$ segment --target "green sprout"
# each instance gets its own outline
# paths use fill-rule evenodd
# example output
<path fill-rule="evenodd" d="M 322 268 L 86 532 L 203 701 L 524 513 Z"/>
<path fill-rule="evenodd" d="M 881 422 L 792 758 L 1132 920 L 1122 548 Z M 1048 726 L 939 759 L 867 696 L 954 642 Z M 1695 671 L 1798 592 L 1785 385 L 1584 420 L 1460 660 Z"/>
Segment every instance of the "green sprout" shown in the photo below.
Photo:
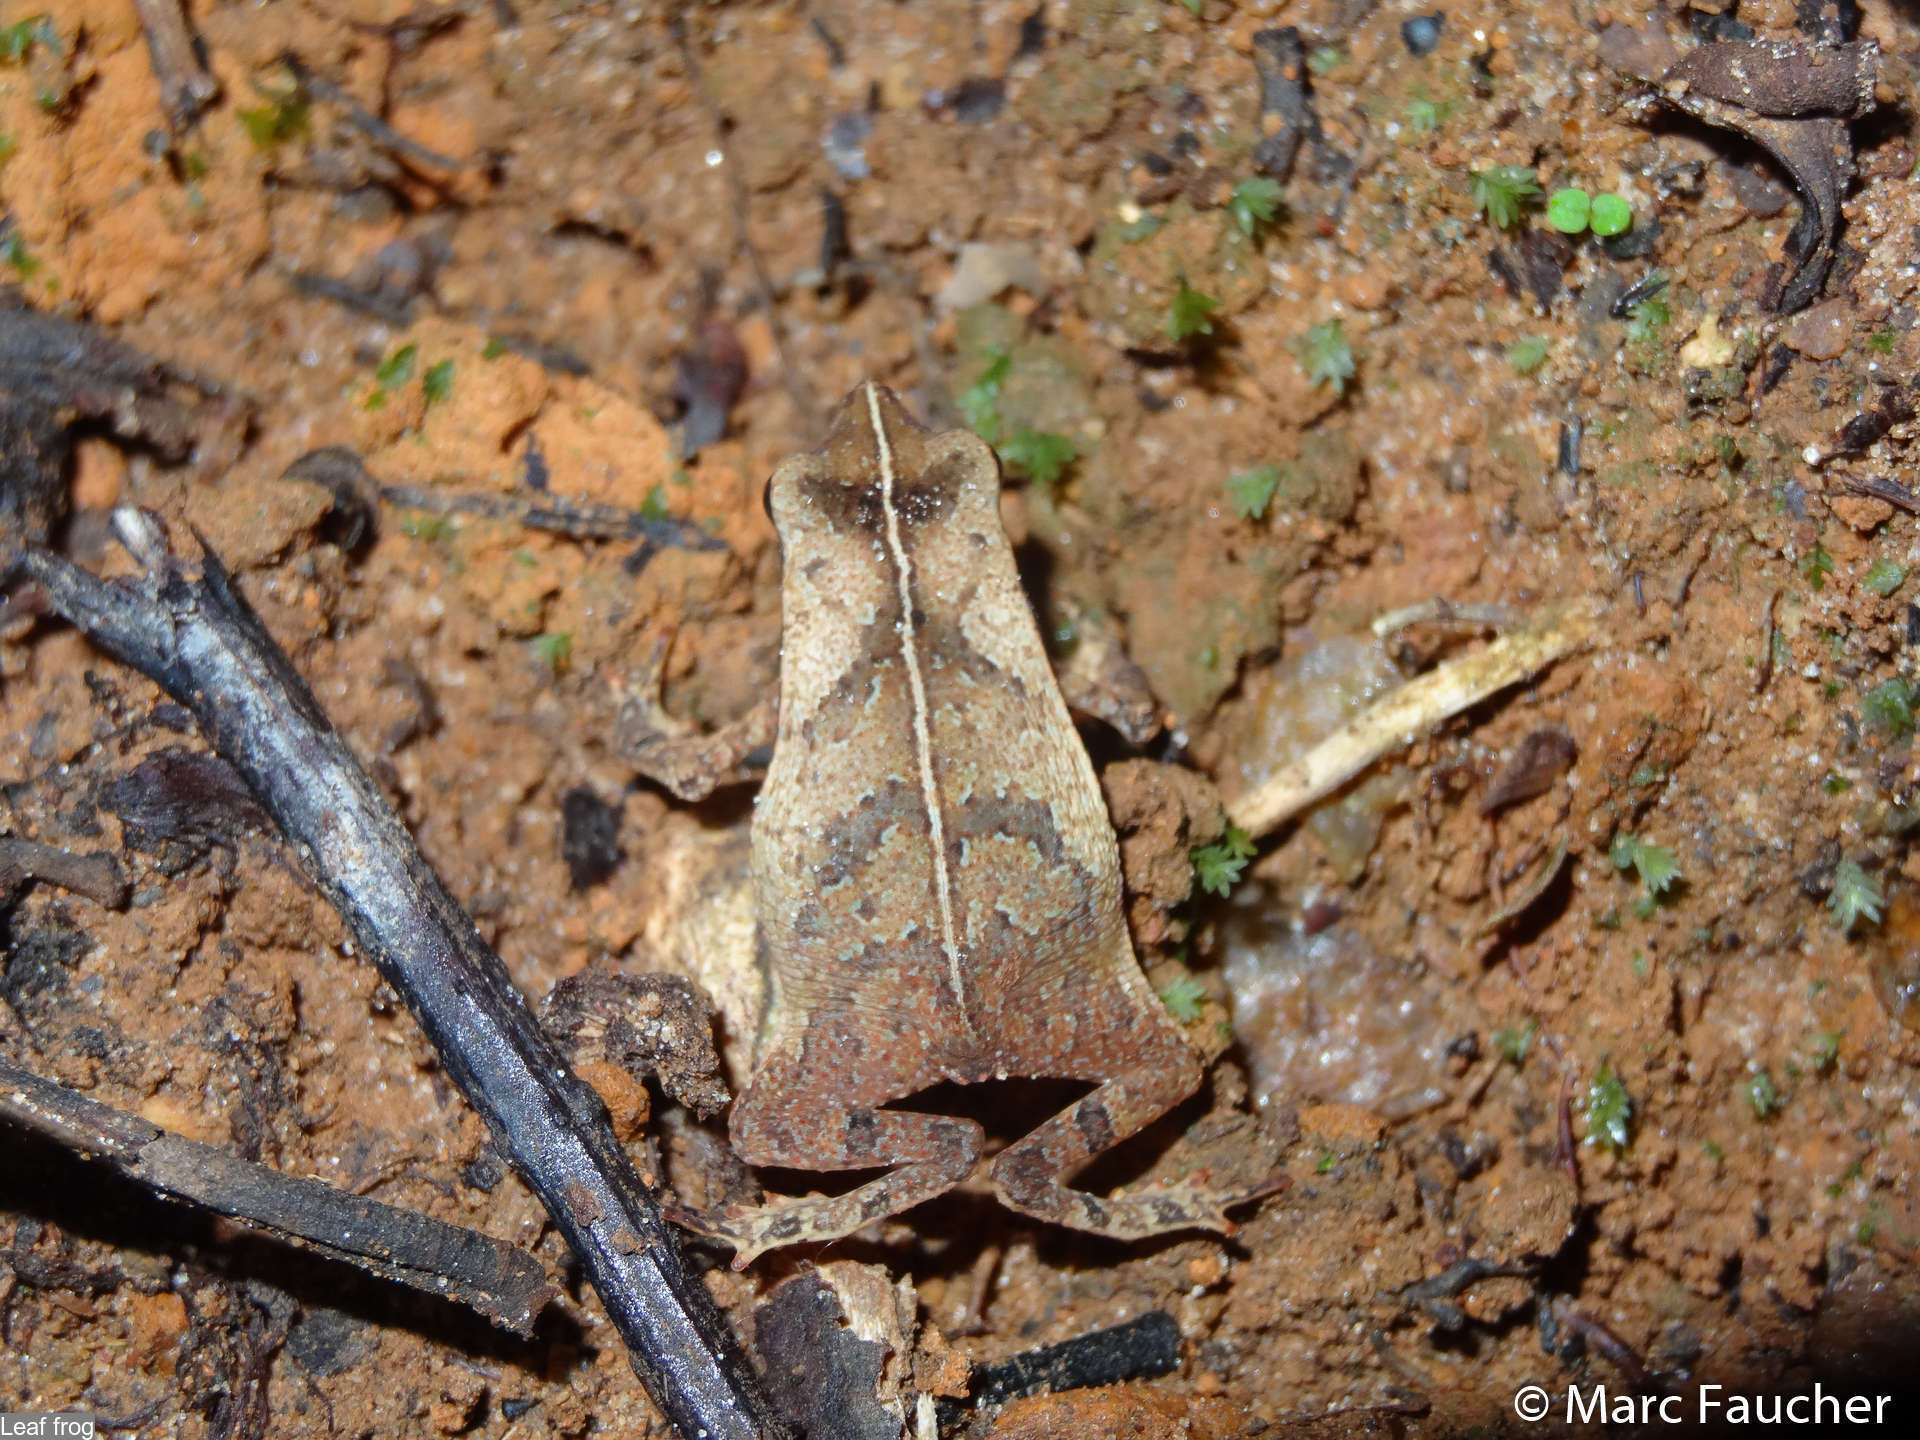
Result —
<path fill-rule="evenodd" d="M 1625 233 L 1632 227 L 1633 220 L 1631 204 L 1625 198 L 1615 194 L 1608 193 L 1595 196 L 1591 203 L 1590 226 L 1594 234 L 1606 238 Z"/>
<path fill-rule="evenodd" d="M 410 344 L 400 348 L 380 364 L 375 373 L 376 381 L 381 387 L 391 389 L 406 384 L 412 377 L 417 361 L 418 345 Z"/>
<path fill-rule="evenodd" d="M 1282 209 L 1283 192 L 1280 184 L 1269 178 L 1256 176 L 1238 182 L 1234 187 L 1227 207 L 1234 221 L 1245 236 L 1252 238 L 1262 226 L 1273 224 Z"/>
<path fill-rule="evenodd" d="M 1138 219 L 1120 226 L 1117 233 L 1121 240 L 1130 244 L 1138 243 L 1149 238 L 1165 226 L 1167 222 L 1164 217 L 1150 213 L 1143 213 Z"/>
<path fill-rule="evenodd" d="M 1897 333 L 1890 329 L 1883 329 L 1870 334 L 1866 339 L 1865 344 L 1867 349 L 1876 354 L 1891 354 L 1896 347 L 1898 338 Z"/>
<path fill-rule="evenodd" d="M 1047 488 L 1057 485 L 1066 468 L 1077 458 L 1077 450 L 1071 438 L 1065 435 L 1019 427 L 1010 439 L 998 447 L 998 453 L 1008 466 L 1023 473 L 1036 483 Z"/>
<path fill-rule="evenodd" d="M 1879 925 L 1885 898 L 1872 878 L 1860 865 L 1849 859 L 1842 859 L 1835 868 L 1827 901 L 1835 926 L 1844 934 L 1849 934 L 1861 920 L 1870 925 Z"/>
<path fill-rule="evenodd" d="M 1182 1024 L 1190 1024 L 1200 1019 L 1208 996 L 1207 988 L 1198 978 L 1190 974 L 1181 974 L 1158 992 L 1159 998 L 1172 1016 Z"/>
<path fill-rule="evenodd" d="M 458 533 L 458 526 L 451 517 L 444 515 L 414 515 L 403 519 L 400 526 L 401 533 L 409 537 L 436 543 L 452 540 Z"/>
<path fill-rule="evenodd" d="M 1641 840 L 1632 835 L 1618 834 L 1609 848 L 1609 859 L 1619 870 L 1633 869 L 1645 887 L 1648 900 L 1656 901 L 1666 896 L 1682 877 L 1675 853 L 1671 849 Z"/>
<path fill-rule="evenodd" d="M 549 632 L 534 636 L 529 642 L 529 647 L 534 655 L 556 673 L 564 669 L 571 655 L 572 637 L 569 632 Z"/>
<path fill-rule="evenodd" d="M 655 483 L 648 491 L 639 508 L 639 513 L 642 519 L 654 523 L 664 522 L 671 517 L 664 486 Z"/>
<path fill-rule="evenodd" d="M 1204 0 L 1180 0 L 1180 2 L 1191 14 L 1197 18 L 1201 17 L 1204 4 Z"/>
<path fill-rule="evenodd" d="M 1666 301 L 1656 293 L 1636 301 L 1629 309 L 1628 340 L 1630 344 L 1648 345 L 1656 341 L 1664 327 L 1671 322 L 1672 312 Z"/>
<path fill-rule="evenodd" d="M 1851 782 L 1846 776 L 1831 772 L 1823 779 L 1821 788 L 1826 795 L 1835 796 L 1846 793 L 1851 787 Z"/>
<path fill-rule="evenodd" d="M 0 132 L 0 165 L 4 165 L 12 156 L 17 151 L 18 145 L 17 137 L 9 132 Z"/>
<path fill-rule="evenodd" d="M 1422 95 L 1409 101 L 1403 112 L 1408 127 L 1418 134 L 1429 134 L 1441 128 L 1451 116 L 1453 106 L 1451 102 L 1436 102 Z"/>
<path fill-rule="evenodd" d="M 235 111 L 252 143 L 261 150 L 272 150 L 282 143 L 306 135 L 310 129 L 309 106 L 302 92 L 296 87 L 282 94 L 269 96 L 267 105 L 252 109 L 240 109 Z"/>
<path fill-rule="evenodd" d="M 9 229 L 0 243 L 0 259 L 23 280 L 31 280 L 42 268 L 40 261 L 30 253 L 17 230 Z"/>
<path fill-rule="evenodd" d="M 1757 1118 L 1764 1120 L 1782 1108 L 1784 1101 L 1768 1070 L 1763 1068 L 1754 1073 L 1742 1087 L 1746 1098 Z"/>
<path fill-rule="evenodd" d="M 1511 228 L 1517 221 L 1524 206 L 1541 192 L 1531 168 L 1518 166 L 1497 166 L 1485 170 L 1469 172 L 1475 206 L 1499 229 Z"/>
<path fill-rule="evenodd" d="M 1279 470 L 1270 464 L 1237 473 L 1226 483 L 1232 509 L 1243 519 L 1258 520 L 1264 516 L 1276 493 L 1281 479 Z"/>
<path fill-rule="evenodd" d="M 1317 1158 L 1314 1169 L 1316 1174 L 1330 1174 L 1337 1168 L 1339 1159 L 1338 1154 L 1331 1149 L 1325 1149 Z"/>
<path fill-rule="evenodd" d="M 1845 1031 L 1833 1030 L 1829 1031 L 1814 1031 L 1809 1036 L 1808 1057 L 1811 1068 L 1816 1072 L 1823 1072 L 1833 1068 L 1837 1063 L 1840 1044 Z"/>
<path fill-rule="evenodd" d="M 449 400 L 452 392 L 455 364 L 451 358 L 436 363 L 427 369 L 422 380 L 423 395 L 428 406 Z"/>
<path fill-rule="evenodd" d="M 1861 712 L 1863 722 L 1871 729 L 1897 740 L 1905 739 L 1915 731 L 1914 691 L 1907 681 L 1896 676 L 1876 686 L 1862 697 Z"/>
<path fill-rule="evenodd" d="M 1199 335 L 1210 335 L 1213 331 L 1213 324 L 1208 317 L 1211 312 L 1218 309 L 1220 302 L 1207 294 L 1190 288 L 1183 275 L 1169 309 L 1167 328 L 1170 338 L 1180 342 Z"/>
<path fill-rule="evenodd" d="M 1887 597 L 1900 589 L 1908 574 L 1905 568 L 1883 557 L 1874 561 L 1860 582 L 1863 588 L 1878 596 Z"/>
<path fill-rule="evenodd" d="M 1549 343 L 1544 337 L 1526 337 L 1509 346 L 1506 353 L 1509 364 L 1516 373 L 1523 376 L 1531 375 L 1543 365 L 1549 353 Z"/>
<path fill-rule="evenodd" d="M 1529 1017 L 1522 1025 L 1499 1028 L 1493 1032 L 1492 1039 L 1494 1046 L 1503 1058 L 1517 1066 L 1523 1063 L 1538 1028 L 1536 1021 Z"/>
<path fill-rule="evenodd" d="M 58 37 L 47 14 L 37 14 L 4 26 L 0 26 L 0 64 L 21 64 L 36 43 L 58 53 L 59 48 Z"/>
<path fill-rule="evenodd" d="M 1630 1140 L 1633 1103 L 1610 1060 L 1604 1058 L 1589 1087 L 1586 1108 L 1587 1131 L 1586 1143 L 1606 1149 L 1616 1155 L 1623 1152 Z"/>
<path fill-rule="evenodd" d="M 1197 880 L 1205 893 L 1225 897 L 1240 879 L 1248 862 L 1257 851 L 1252 839 L 1245 830 L 1229 825 L 1220 841 L 1191 850 L 1190 856 Z"/>
<path fill-rule="evenodd" d="M 1582 189 L 1569 187 L 1554 191 L 1548 198 L 1546 209 L 1547 222 L 1555 229 L 1566 234 L 1580 234 L 1588 228 L 1591 216 L 1591 197 Z"/>
<path fill-rule="evenodd" d="M 1356 375 L 1355 360 L 1341 320 L 1336 318 L 1311 327 L 1294 345 L 1299 361 L 1311 384 L 1330 383 L 1338 394 L 1343 394 L 1347 383 Z"/>
<path fill-rule="evenodd" d="M 497 336 L 488 338 L 480 353 L 483 360 L 490 361 L 496 360 L 507 351 L 506 343 Z"/>
<path fill-rule="evenodd" d="M 1005 347 L 996 347 L 988 352 L 988 362 L 975 382 L 959 398 L 959 405 L 969 428 L 991 443 L 997 439 L 1001 423 L 998 411 L 998 404 L 1002 388 L 1011 371 L 1012 365 L 1010 354 Z"/>
<path fill-rule="evenodd" d="M 1335 45 L 1322 45 L 1307 53 L 1306 61 L 1309 71 L 1316 76 L 1324 76 L 1340 66 L 1347 58 L 1345 50 Z"/>
<path fill-rule="evenodd" d="M 1799 569 L 1817 594 L 1823 590 L 1826 576 L 1834 573 L 1835 565 L 1831 556 L 1817 541 L 1814 549 L 1800 560 Z"/>

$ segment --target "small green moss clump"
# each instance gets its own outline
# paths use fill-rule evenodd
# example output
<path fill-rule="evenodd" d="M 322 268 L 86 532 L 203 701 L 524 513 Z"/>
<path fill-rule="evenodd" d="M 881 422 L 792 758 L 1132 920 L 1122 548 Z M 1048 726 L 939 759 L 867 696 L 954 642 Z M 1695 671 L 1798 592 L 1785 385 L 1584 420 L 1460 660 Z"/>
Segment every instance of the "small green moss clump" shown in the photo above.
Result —
<path fill-rule="evenodd" d="M 1252 177 L 1235 184 L 1227 208 L 1235 223 L 1244 234 L 1252 239 L 1262 227 L 1274 224 L 1283 207 L 1283 190 L 1279 183 L 1267 177 Z"/>
<path fill-rule="evenodd" d="M 1469 173 L 1475 205 L 1498 229 L 1510 228 L 1516 223 L 1525 205 L 1540 194 L 1540 188 L 1530 168 L 1518 166 L 1500 166 Z"/>
<path fill-rule="evenodd" d="M 1356 376 L 1355 359 L 1341 320 L 1336 318 L 1313 326 L 1295 342 L 1296 355 L 1312 384 L 1330 383 L 1337 393 L 1343 394 L 1347 383 Z"/>
<path fill-rule="evenodd" d="M 1586 1143 L 1603 1148 L 1618 1156 L 1630 1142 L 1633 1102 L 1609 1059 L 1603 1059 L 1589 1087 L 1586 1108 L 1587 1133 Z"/>
<path fill-rule="evenodd" d="M 1191 974 L 1182 974 L 1158 992 L 1160 1000 L 1172 1016 L 1182 1024 L 1190 1024 L 1201 1018 L 1205 1001 L 1208 997 L 1206 988 L 1200 980 Z"/>
<path fill-rule="evenodd" d="M 1248 862 L 1257 851 L 1249 833 L 1230 824 L 1220 841 L 1192 850 L 1190 856 L 1199 886 L 1207 893 L 1224 897 L 1240 879 Z"/>
<path fill-rule="evenodd" d="M 1243 519 L 1256 520 L 1263 518 L 1277 491 L 1281 477 L 1276 466 L 1264 465 L 1251 470 L 1238 472 L 1226 483 L 1232 509 Z"/>
<path fill-rule="evenodd" d="M 1844 933 L 1850 934 L 1859 922 L 1876 925 L 1881 922 L 1884 897 L 1872 878 L 1860 865 L 1849 859 L 1842 859 L 1835 868 L 1827 901 L 1835 926 Z"/>
<path fill-rule="evenodd" d="M 1860 582 L 1863 588 L 1878 596 L 1887 597 L 1899 590 L 1907 576 L 1907 571 L 1895 562 L 1882 557 L 1874 561 Z"/>
<path fill-rule="evenodd" d="M 1220 302 L 1213 297 L 1191 288 L 1183 276 L 1169 308 L 1167 332 L 1172 340 L 1181 341 L 1213 333 L 1213 325 L 1209 315 L 1219 308 Z"/>

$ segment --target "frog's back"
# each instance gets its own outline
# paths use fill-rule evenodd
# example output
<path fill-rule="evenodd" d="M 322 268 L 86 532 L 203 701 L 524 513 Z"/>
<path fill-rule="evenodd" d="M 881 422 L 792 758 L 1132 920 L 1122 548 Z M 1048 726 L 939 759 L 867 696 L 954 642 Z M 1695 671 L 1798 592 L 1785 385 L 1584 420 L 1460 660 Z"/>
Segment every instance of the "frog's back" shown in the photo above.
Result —
<path fill-rule="evenodd" d="M 864 386 L 844 402 L 823 451 L 781 465 L 769 497 L 785 553 L 780 737 L 753 826 L 761 942 L 773 970 L 780 1024 L 875 1030 L 924 1060 L 919 1080 L 1066 1073 L 1076 1031 L 1125 1023 L 1146 991 L 1124 929 L 1116 848 L 1096 779 L 1057 690 L 998 516 L 998 465 L 986 443 L 961 430 L 928 435 L 885 388 Z"/>

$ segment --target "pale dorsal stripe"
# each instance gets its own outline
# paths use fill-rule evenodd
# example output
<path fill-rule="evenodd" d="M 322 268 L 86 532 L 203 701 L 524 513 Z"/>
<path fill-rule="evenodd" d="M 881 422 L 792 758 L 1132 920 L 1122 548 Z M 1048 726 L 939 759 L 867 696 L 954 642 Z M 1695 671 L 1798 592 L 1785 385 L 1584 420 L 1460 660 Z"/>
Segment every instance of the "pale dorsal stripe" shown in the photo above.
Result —
<path fill-rule="evenodd" d="M 942 947 L 948 963 L 955 1004 L 969 1033 L 972 1028 L 966 1005 L 962 961 L 955 926 L 941 805 L 933 768 L 932 745 L 926 690 L 919 654 L 912 599 L 910 565 L 895 504 L 896 471 L 890 441 L 881 413 L 876 385 L 869 380 L 865 391 L 881 472 L 881 499 L 886 525 L 887 542 L 898 581 L 901 614 L 900 625 L 903 661 L 910 691 L 914 740 L 929 828 L 929 837 L 941 925 Z"/>

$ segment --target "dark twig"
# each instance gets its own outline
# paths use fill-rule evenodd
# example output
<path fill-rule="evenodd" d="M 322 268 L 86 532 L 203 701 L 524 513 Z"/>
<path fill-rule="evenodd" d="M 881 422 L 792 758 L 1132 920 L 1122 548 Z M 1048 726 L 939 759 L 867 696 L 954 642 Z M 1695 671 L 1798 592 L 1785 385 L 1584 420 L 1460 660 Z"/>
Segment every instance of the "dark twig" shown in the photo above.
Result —
<path fill-rule="evenodd" d="M 1459 1261 L 1437 1274 L 1402 1288 L 1395 1293 L 1401 1298 L 1421 1308 L 1444 1330 L 1456 1332 L 1464 1328 L 1469 1320 L 1466 1312 L 1452 1300 L 1484 1279 L 1502 1277 L 1525 1277 L 1533 1275 L 1533 1269 L 1526 1265 L 1469 1257 Z"/>
<path fill-rule="evenodd" d="M 727 549 L 725 542 L 689 522 L 667 518 L 655 519 L 621 507 L 547 497 L 539 500 L 477 493 L 444 491 L 402 486 L 381 487 L 381 498 L 396 506 L 439 514 L 462 513 L 515 521 L 530 528 L 549 531 L 580 539 L 612 539 L 643 538 L 663 547 L 701 551 Z"/>
<path fill-rule="evenodd" d="M 279 57 L 306 95 L 339 105 L 348 121 L 385 150 L 434 169 L 452 171 L 474 168 L 481 162 L 477 159 L 446 156 L 402 134 L 363 107 L 348 93 L 312 70 L 290 50 Z"/>
<path fill-rule="evenodd" d="M 542 1202 L 600 1294 L 650 1397 L 686 1437 L 745 1440 L 787 1435 L 750 1366 L 615 1136 L 603 1105 L 556 1053 L 513 987 L 506 969 L 444 886 L 216 558 L 203 551 L 197 576 L 173 553 L 156 517 L 127 507 L 115 512 L 115 529 L 144 572 L 137 581 L 109 583 L 37 546 L 0 563 L 0 583 L 35 580 L 51 606 L 110 654 L 152 678 L 193 711 L 203 734 L 243 777 L 289 839 L 385 979 L 404 996 L 447 1070 Z"/>
<path fill-rule="evenodd" d="M 1879 476 L 1857 477 L 1847 476 L 1844 481 L 1846 488 L 1858 495 L 1881 500 L 1909 514 L 1920 513 L 1920 497 L 1907 487 L 1888 478 Z"/>
<path fill-rule="evenodd" d="M 476 1231 L 341 1191 L 319 1180 L 290 1175 L 164 1131 L 140 1117 L 107 1106 L 0 1060 L 0 1116 L 109 1164 L 131 1178 L 162 1193 L 195 1203 L 409 1286 L 458 1301 L 523 1337 L 530 1335 L 534 1319 L 554 1293 L 539 1262 L 524 1251 Z"/>
<path fill-rule="evenodd" d="M 133 0 L 147 42 L 152 66 L 171 128 L 176 132 L 186 129 L 220 93 L 219 81 L 205 68 L 182 13 L 180 0 Z"/>
<path fill-rule="evenodd" d="M 104 907 L 115 909 L 126 906 L 129 887 L 117 861 L 107 852 L 78 853 L 15 836 L 0 836 L 0 909 L 8 905 L 17 889 L 36 880 L 88 897 Z"/>

